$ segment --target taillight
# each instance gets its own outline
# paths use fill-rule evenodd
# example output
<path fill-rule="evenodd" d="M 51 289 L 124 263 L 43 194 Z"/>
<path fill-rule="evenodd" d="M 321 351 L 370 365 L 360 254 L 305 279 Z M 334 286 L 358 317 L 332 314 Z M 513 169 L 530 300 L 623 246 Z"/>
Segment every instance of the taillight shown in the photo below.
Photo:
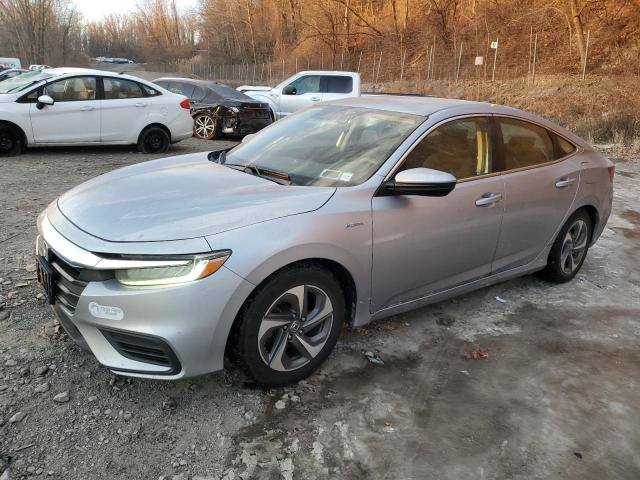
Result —
<path fill-rule="evenodd" d="M 611 182 L 613 182 L 615 171 L 615 165 L 612 165 L 608 167 L 608 171 L 609 177 Z"/>
<path fill-rule="evenodd" d="M 184 100 L 180 102 L 180 106 L 185 109 L 190 110 L 190 100 L 185 98 Z"/>

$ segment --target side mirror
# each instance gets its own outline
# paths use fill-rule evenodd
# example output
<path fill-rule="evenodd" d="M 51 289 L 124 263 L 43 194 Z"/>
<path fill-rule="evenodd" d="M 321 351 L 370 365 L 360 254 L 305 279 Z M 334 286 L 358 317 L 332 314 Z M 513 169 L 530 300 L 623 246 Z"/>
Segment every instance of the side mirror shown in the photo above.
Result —
<path fill-rule="evenodd" d="M 40 109 L 44 108 L 44 106 L 50 106 L 54 105 L 55 102 L 54 102 L 53 98 L 47 95 L 43 95 L 39 97 L 38 97 L 36 106 L 39 110 Z"/>
<path fill-rule="evenodd" d="M 294 85 L 290 84 L 283 88 L 282 93 L 284 95 L 296 95 L 297 93 L 296 87 Z"/>
<path fill-rule="evenodd" d="M 384 189 L 388 194 L 395 195 L 414 195 L 438 197 L 445 196 L 451 192 L 455 187 L 457 181 L 455 177 L 449 173 L 443 172 L 436 169 L 422 168 L 414 168 L 402 171 L 395 175 L 393 179 L 386 181 L 383 185 Z"/>
<path fill-rule="evenodd" d="M 242 144 L 247 143 L 256 135 L 255 133 L 251 133 L 244 136 L 241 141 Z"/>

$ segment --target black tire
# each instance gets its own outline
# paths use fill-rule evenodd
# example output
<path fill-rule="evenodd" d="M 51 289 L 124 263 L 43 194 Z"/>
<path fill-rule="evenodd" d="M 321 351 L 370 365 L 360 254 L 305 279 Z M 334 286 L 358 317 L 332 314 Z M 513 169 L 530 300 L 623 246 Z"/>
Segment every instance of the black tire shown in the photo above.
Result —
<path fill-rule="evenodd" d="M 0 125 L 0 157 L 5 157 L 14 156 L 20 154 L 22 151 L 23 142 L 21 133 L 14 127 L 6 125 Z"/>
<path fill-rule="evenodd" d="M 541 271 L 541 276 L 547 280 L 557 283 L 564 283 L 570 281 L 580 270 L 586 258 L 592 234 L 593 225 L 590 217 L 585 210 L 577 210 L 566 222 L 560 231 L 553 245 L 548 257 L 548 263 L 544 270 Z M 578 234 L 579 224 L 583 225 L 584 231 Z"/>
<path fill-rule="evenodd" d="M 281 271 L 269 279 L 254 292 L 241 308 L 231 333 L 228 352 L 231 360 L 258 384 L 271 387 L 282 386 L 297 382 L 311 375 L 327 358 L 335 346 L 345 318 L 345 297 L 338 280 L 332 273 L 318 266 L 307 264 L 300 264 Z M 329 301 L 332 312 L 330 318 L 304 332 L 305 314 L 300 315 L 299 328 L 294 329 L 294 318 L 284 327 L 265 328 L 266 333 L 259 338 L 264 317 L 275 310 L 274 305 L 287 305 L 277 303 L 283 296 L 290 295 L 288 291 L 304 286 L 309 322 L 313 323 L 313 311 L 322 316 L 326 305 L 324 301 L 315 303 L 312 296 L 321 291 Z M 279 359 L 279 365 L 284 366 L 285 360 L 295 368 L 285 371 L 272 367 L 264 358 L 270 342 L 273 351 L 278 351 L 279 338 L 285 345 Z M 324 343 L 317 341 L 314 347 L 318 352 L 309 358 L 300 354 L 301 350 L 296 347 L 301 337 L 310 345 L 313 338 L 322 338 Z M 274 314 L 288 319 L 289 312 L 283 309 Z M 295 300 L 295 296 L 285 297 Z"/>
<path fill-rule="evenodd" d="M 197 138 L 205 140 L 213 140 L 219 137 L 218 126 L 216 119 L 209 113 L 199 113 L 194 118 L 194 128 L 193 135 Z M 211 130 L 208 130 L 210 126 Z"/>
<path fill-rule="evenodd" d="M 137 146 L 139 151 L 146 154 L 153 154 L 164 153 L 168 150 L 170 143 L 170 138 L 168 133 L 163 128 L 153 126 L 145 129 L 140 135 Z"/>

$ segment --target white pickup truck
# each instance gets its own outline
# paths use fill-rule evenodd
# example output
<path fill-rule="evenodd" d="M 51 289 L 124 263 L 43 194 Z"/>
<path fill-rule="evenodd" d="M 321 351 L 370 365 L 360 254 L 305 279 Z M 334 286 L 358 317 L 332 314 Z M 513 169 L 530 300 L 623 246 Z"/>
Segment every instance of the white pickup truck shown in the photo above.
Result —
<path fill-rule="evenodd" d="M 251 86 L 243 85 L 236 89 L 255 99 L 269 104 L 276 119 L 280 119 L 300 109 L 317 102 L 343 98 L 360 96 L 360 75 L 354 72 L 334 71 L 303 71 L 283 81 L 275 87 Z"/>

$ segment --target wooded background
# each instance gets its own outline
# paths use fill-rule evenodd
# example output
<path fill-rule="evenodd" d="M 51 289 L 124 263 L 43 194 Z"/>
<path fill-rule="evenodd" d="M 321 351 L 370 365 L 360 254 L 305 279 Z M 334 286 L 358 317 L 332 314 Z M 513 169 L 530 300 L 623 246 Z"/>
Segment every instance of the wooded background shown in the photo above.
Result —
<path fill-rule="evenodd" d="M 494 53 L 489 42 L 499 40 L 496 62 L 496 77 L 507 78 L 531 74 L 534 53 L 537 73 L 581 73 L 586 63 L 587 71 L 614 74 L 640 74 L 640 0 L 396 0 L 204 0 L 192 11 L 179 10 L 174 0 L 138 0 L 134 12 L 124 15 L 111 15 L 98 22 L 85 22 L 72 2 L 61 0 L 0 0 L 0 56 L 17 56 L 26 64 L 39 63 L 60 66 L 88 64 L 90 57 L 103 56 L 127 57 L 137 62 L 146 62 L 167 70 L 178 68 L 209 76 L 273 81 L 297 69 L 310 68 L 358 69 L 367 81 L 389 81 L 401 78 L 492 78 Z M 484 56 L 483 66 L 474 66 L 476 56 Z"/>

